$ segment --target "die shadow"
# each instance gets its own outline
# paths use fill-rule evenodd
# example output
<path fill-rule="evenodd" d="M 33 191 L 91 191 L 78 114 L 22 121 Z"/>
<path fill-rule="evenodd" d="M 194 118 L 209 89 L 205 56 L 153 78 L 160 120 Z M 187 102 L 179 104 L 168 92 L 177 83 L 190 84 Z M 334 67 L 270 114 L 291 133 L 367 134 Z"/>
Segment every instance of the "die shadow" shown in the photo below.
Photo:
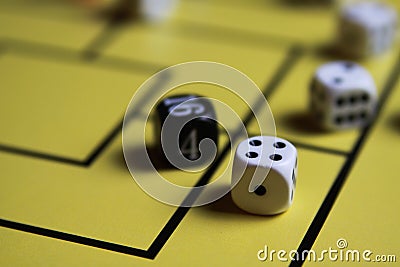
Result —
<path fill-rule="evenodd" d="M 154 167 L 157 170 L 177 170 L 177 167 L 170 163 L 163 153 L 159 146 L 155 145 L 156 146 L 148 146 L 145 148 L 139 147 L 135 147 L 125 150 L 125 157 L 121 149 L 115 156 L 115 161 L 119 166 L 126 167 L 125 158 L 126 157 L 132 161 L 132 165 L 139 170 L 144 171 L 152 171 Z M 190 163 L 189 161 L 188 165 L 182 165 L 183 169 L 184 168 L 192 169 L 193 172 L 197 168 L 202 168 L 204 165 L 200 163 Z M 147 162 L 149 158 L 150 162 Z"/>
<path fill-rule="evenodd" d="M 147 154 L 149 158 L 154 167 L 158 170 L 163 170 L 172 169 L 173 167 L 161 154 L 161 152 L 159 148 L 155 146 L 150 146 L 146 148 L 133 147 L 125 151 L 126 155 L 130 160 L 134 160 L 134 166 L 140 170 L 144 171 L 148 170 L 149 171 L 153 170 L 149 166 L 147 162 L 146 156 Z M 125 160 L 124 154 L 122 150 L 115 151 L 113 156 L 115 164 L 117 165 L 117 167 L 126 169 L 127 166 Z"/>
<path fill-rule="evenodd" d="M 112 154 L 112 162 L 114 166 L 115 167 L 119 170 L 124 171 L 128 169 L 126 163 L 125 164 L 125 159 L 123 154 L 122 147 L 120 149 L 116 149 L 111 152 Z"/>
<path fill-rule="evenodd" d="M 394 131 L 400 134 L 400 113 L 393 113 L 395 114 L 391 114 L 387 120 L 386 124 Z"/>
<path fill-rule="evenodd" d="M 232 199 L 231 194 L 229 191 L 228 193 L 221 198 L 212 203 L 208 204 L 209 205 L 204 206 L 204 209 L 210 212 L 226 213 L 242 215 L 246 215 L 247 213 L 238 208 Z"/>
<path fill-rule="evenodd" d="M 278 6 L 281 6 L 287 8 L 294 8 L 298 9 L 309 8 L 327 8 L 331 7 L 331 3 L 327 0 L 323 1 L 313 1 L 295 0 L 275 0 L 271 2 Z"/>
<path fill-rule="evenodd" d="M 143 20 L 140 15 L 140 0 L 120 0 L 113 4 L 99 10 L 96 14 L 97 17 L 104 20 L 108 20 L 112 24 L 117 25 L 121 25 L 130 23 L 134 22 L 135 23 L 141 22 Z"/>
<path fill-rule="evenodd" d="M 297 112 L 293 111 L 289 113 L 285 113 L 281 115 L 280 120 L 284 127 L 288 129 L 292 132 L 300 134 L 311 134 L 315 135 L 324 134 L 328 134 L 329 131 L 322 129 L 313 118 L 309 112 L 305 111 L 299 111 Z"/>
<path fill-rule="evenodd" d="M 315 47 L 315 56 L 319 58 L 325 59 L 327 61 L 335 61 L 339 60 L 352 61 L 360 62 L 364 59 L 361 57 L 353 56 L 349 54 L 346 54 L 339 50 L 334 40 L 333 40 L 328 43 L 322 43 Z"/>

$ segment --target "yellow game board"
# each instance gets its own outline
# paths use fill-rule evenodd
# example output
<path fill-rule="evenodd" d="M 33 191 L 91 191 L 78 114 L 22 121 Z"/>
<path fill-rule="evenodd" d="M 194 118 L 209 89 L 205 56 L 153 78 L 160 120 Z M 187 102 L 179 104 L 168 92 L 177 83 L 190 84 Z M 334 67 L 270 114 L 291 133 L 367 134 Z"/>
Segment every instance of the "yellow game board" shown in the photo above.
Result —
<path fill-rule="evenodd" d="M 1 84 L 0 107 L 0 266 L 263 266 L 313 266 L 321 263 L 338 266 L 360 264 L 394 266 L 400 261 L 398 225 L 400 221 L 397 193 L 400 183 L 397 166 L 400 132 L 400 50 L 398 44 L 386 54 L 358 62 L 371 72 L 376 82 L 379 95 L 378 115 L 368 128 L 339 132 L 320 132 L 310 122 L 307 113 L 309 83 L 314 71 L 320 64 L 337 58 L 325 49 L 334 37 L 337 5 L 306 3 L 298 1 L 181 0 L 175 14 L 165 23 L 150 23 L 129 20 L 116 23 L 106 15 L 65 1 L 7 1 L 0 2 L 0 62 Z M 279 216 L 257 216 L 244 213 L 233 204 L 229 194 L 214 203 L 194 208 L 168 206 L 153 199 L 141 190 L 129 173 L 122 154 L 121 135 L 122 120 L 129 101 L 140 85 L 157 71 L 175 64 L 195 60 L 220 62 L 238 69 L 250 77 L 260 88 L 268 100 L 275 119 L 277 135 L 290 141 L 297 147 L 299 155 L 299 171 L 293 207 Z M 193 186 L 210 182 L 226 168 L 230 168 L 231 151 L 226 136 L 221 134 L 218 158 L 207 170 L 189 175 L 173 169 L 159 169 L 160 173 L 175 183 Z M 249 135 L 259 134 L 253 118 L 246 107 L 236 105 L 237 113 L 245 121 Z M 290 251 L 301 253 L 314 250 L 317 257 L 302 261 L 291 261 L 288 255 Z M 321 251 L 337 249 L 337 259 L 330 259 L 327 253 L 320 262 Z M 144 101 L 137 119 L 142 120 L 149 104 Z M 360 260 L 345 259 L 346 253 L 353 257 L 356 250 L 360 252 Z M 272 257 L 261 259 L 272 250 L 278 251 Z M 400 11 L 399 2 L 393 1 L 393 5 Z M 224 92 L 214 94 L 224 100 Z M 197 90 L 187 86 L 186 91 Z"/>

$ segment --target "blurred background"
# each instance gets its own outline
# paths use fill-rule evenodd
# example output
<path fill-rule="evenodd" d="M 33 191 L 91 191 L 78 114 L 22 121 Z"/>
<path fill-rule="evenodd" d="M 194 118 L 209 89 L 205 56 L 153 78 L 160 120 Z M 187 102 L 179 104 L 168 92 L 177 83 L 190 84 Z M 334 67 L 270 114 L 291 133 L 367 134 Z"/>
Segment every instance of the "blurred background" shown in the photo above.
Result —
<path fill-rule="evenodd" d="M 389 253 L 396 250 L 399 238 L 398 223 L 398 178 L 397 163 L 400 131 L 399 86 L 396 80 L 400 76 L 398 35 L 394 45 L 382 54 L 354 59 L 337 51 L 338 15 L 345 1 L 257 0 L 248 1 L 234 0 L 85 0 L 0 0 L 0 226 L 0 266 L 13 266 L 64 265 L 116 265 L 123 266 L 152 264 L 158 252 L 157 264 L 169 266 L 178 264 L 193 265 L 254 265 L 259 263 L 255 253 L 267 243 L 275 249 L 297 249 L 316 218 L 320 228 L 312 230 L 318 236 L 305 240 L 317 249 L 328 249 L 340 237 L 346 238 L 351 246 Z M 275 121 L 277 135 L 295 144 L 299 153 L 299 174 L 293 206 L 287 213 L 274 217 L 251 216 L 237 209 L 228 195 L 215 203 L 188 211 L 160 203 L 147 195 L 133 180 L 126 166 L 122 151 L 122 121 L 131 98 L 142 83 L 163 68 L 188 61 L 214 61 L 232 66 L 251 78 L 268 99 Z M 370 137 L 366 138 L 361 129 L 334 132 L 321 130 L 309 116 L 309 86 L 316 69 L 323 63 L 341 59 L 353 59 L 369 70 L 375 81 L 379 97 L 389 95 L 383 113 Z M 160 169 L 160 173 L 168 180 L 181 185 L 194 186 L 206 173 L 210 181 L 226 170 L 225 177 L 229 182 L 231 166 L 228 160 L 233 155 L 228 152 L 212 172 L 185 173 L 170 169 Z M 210 86 L 191 85 L 176 91 L 211 96 L 232 105 L 242 119 L 250 112 L 236 96 Z M 156 89 L 144 97 L 134 116 L 144 122 L 155 103 L 148 102 L 158 95 Z M 332 190 L 340 197 L 321 210 L 328 211 L 322 219 L 316 216 Z M 249 135 L 259 135 L 259 126 L 250 118 L 247 125 Z M 149 143 L 154 144 L 154 121 L 149 120 Z M 225 134 L 221 132 L 220 149 L 229 144 Z M 347 176 L 351 178 L 346 182 L 340 196 L 337 181 L 344 181 Z M 400 1 L 386 1 L 399 13 Z M 361 141 L 365 145 L 359 154 L 353 153 Z M 66 237 L 50 230 L 72 234 Z M 254 97 L 249 100 L 250 106 L 258 100 Z M 97 243 L 103 250 L 92 249 Z M 122 257 L 119 253 L 136 256 Z M 80 237 L 92 238 L 94 242 Z"/>

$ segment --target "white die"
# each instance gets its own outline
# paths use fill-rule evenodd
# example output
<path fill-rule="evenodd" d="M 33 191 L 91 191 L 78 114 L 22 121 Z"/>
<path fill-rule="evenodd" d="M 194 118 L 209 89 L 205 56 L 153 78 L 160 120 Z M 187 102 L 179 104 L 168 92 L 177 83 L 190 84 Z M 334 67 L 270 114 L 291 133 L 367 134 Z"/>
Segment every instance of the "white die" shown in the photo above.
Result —
<path fill-rule="evenodd" d="M 310 104 L 311 112 L 315 117 L 323 128 L 332 130 L 361 127 L 366 125 L 374 115 L 377 99 L 376 87 L 373 79 L 367 70 L 355 63 L 346 61 L 338 61 L 325 64 L 318 68 L 313 79 L 310 90 Z"/>
<path fill-rule="evenodd" d="M 177 4 L 177 0 L 140 0 L 139 5 L 140 14 L 147 20 L 156 22 L 157 21 L 162 21 L 170 17 L 176 8 Z"/>
<path fill-rule="evenodd" d="M 240 143 L 237 148 L 233 165 L 232 182 L 233 184 L 237 183 L 231 192 L 232 199 L 237 206 L 247 212 L 262 215 L 271 215 L 280 213 L 285 211 L 291 206 L 293 199 L 296 182 L 297 172 L 297 150 L 291 143 L 283 139 L 271 136 L 257 136 L 245 140 Z"/>
<path fill-rule="evenodd" d="M 386 51 L 391 47 L 395 40 L 397 27 L 397 14 L 394 9 L 382 3 L 372 2 L 360 2 L 346 5 L 341 11 L 339 19 L 340 20 L 339 25 L 338 44 L 340 51 L 354 57 L 359 57 L 380 54 Z"/>

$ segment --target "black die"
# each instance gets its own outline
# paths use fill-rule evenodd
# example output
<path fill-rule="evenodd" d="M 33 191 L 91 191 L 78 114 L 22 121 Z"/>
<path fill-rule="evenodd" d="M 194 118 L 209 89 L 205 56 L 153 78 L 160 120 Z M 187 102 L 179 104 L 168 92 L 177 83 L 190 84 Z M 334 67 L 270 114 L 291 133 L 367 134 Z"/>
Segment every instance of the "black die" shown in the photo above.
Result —
<path fill-rule="evenodd" d="M 215 111 L 211 102 L 205 98 L 195 95 L 179 95 L 163 99 L 157 106 L 158 121 L 157 137 L 164 150 L 165 155 L 165 149 L 174 152 L 167 155 L 172 155 L 172 160 L 180 157 L 178 150 L 188 160 L 193 161 L 199 159 L 201 155 L 199 148 L 200 141 L 207 138 L 212 140 L 217 147 L 218 145 L 218 128 Z M 201 162 L 202 163 L 209 160 L 206 156 Z M 178 138 L 179 148 L 175 147 L 177 143 L 176 138 Z M 171 162 L 171 157 L 167 159 Z"/>

